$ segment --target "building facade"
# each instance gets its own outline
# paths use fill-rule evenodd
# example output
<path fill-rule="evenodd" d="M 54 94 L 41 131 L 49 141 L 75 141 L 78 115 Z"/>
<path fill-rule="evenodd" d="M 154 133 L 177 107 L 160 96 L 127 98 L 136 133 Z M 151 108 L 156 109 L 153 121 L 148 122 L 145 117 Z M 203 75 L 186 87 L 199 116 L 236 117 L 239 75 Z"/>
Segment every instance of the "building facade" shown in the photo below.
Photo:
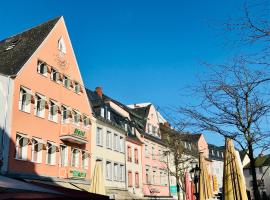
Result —
<path fill-rule="evenodd" d="M 91 108 L 89 104 L 83 82 L 63 17 L 59 17 L 33 28 L 4 40 L 5 52 L 1 56 L 1 64 L 0 68 L 5 75 L 12 78 L 12 94 L 10 118 L 12 124 L 10 129 L 9 146 L 9 150 L 6 174 L 10 176 L 14 176 L 26 179 L 43 180 L 65 185 L 69 183 L 76 184 L 80 187 L 88 188 L 90 183 L 90 159 L 91 113 Z M 7 60 L 12 57 L 13 61 Z"/>

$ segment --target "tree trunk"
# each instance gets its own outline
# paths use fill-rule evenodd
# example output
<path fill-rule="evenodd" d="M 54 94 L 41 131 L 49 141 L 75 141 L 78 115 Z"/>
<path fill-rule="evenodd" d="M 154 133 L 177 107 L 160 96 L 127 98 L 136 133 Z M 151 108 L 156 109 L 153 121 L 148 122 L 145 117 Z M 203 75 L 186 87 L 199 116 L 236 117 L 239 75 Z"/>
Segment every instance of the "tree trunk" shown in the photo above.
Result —
<path fill-rule="evenodd" d="M 252 182 L 253 190 L 254 200 L 261 200 L 260 193 L 258 188 L 257 179 L 255 163 L 255 160 L 253 152 L 253 147 L 251 143 L 248 143 L 248 147 L 249 153 L 248 153 L 250 161 L 250 168 L 252 175 Z"/>
<path fill-rule="evenodd" d="M 181 200 L 180 187 L 178 181 L 177 183 L 177 194 L 178 200 Z"/>

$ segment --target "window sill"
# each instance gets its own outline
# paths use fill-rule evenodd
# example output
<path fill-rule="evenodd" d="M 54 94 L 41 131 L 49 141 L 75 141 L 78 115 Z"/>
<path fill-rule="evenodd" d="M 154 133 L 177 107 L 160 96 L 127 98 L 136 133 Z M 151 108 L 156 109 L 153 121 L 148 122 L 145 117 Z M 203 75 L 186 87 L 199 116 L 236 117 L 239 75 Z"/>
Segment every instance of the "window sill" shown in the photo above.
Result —
<path fill-rule="evenodd" d="M 42 164 L 42 162 L 32 161 L 30 162 L 37 164 Z"/>
<path fill-rule="evenodd" d="M 19 111 L 23 112 L 24 113 L 31 114 L 31 111 L 27 111 L 19 109 Z"/>
<path fill-rule="evenodd" d="M 103 145 L 99 144 L 96 145 L 99 147 L 103 147 Z"/>
<path fill-rule="evenodd" d="M 46 116 L 40 116 L 35 114 L 36 117 L 42 119 L 46 118 L 44 117 Z"/>
<path fill-rule="evenodd" d="M 47 166 L 56 166 L 56 164 L 52 164 L 46 163 Z"/>
<path fill-rule="evenodd" d="M 46 78 L 48 77 L 47 74 L 43 74 L 39 72 L 37 73 L 40 75 L 41 75 Z"/>
<path fill-rule="evenodd" d="M 54 123 L 58 123 L 58 121 L 57 120 L 53 120 L 49 119 L 47 120 Z"/>

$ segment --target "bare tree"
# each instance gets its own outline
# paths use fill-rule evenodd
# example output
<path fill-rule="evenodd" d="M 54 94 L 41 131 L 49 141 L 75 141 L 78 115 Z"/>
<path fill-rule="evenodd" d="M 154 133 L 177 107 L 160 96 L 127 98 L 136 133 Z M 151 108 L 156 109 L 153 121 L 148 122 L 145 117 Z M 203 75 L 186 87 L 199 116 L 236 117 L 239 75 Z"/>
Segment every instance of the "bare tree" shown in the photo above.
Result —
<path fill-rule="evenodd" d="M 186 186 L 185 183 L 185 172 L 191 170 L 191 163 L 198 162 L 198 155 L 199 155 L 197 146 L 194 143 L 190 142 L 190 138 L 192 138 L 192 134 L 185 134 L 175 130 L 171 128 L 167 125 L 161 125 L 160 127 L 162 140 L 165 142 L 167 147 L 162 156 L 164 158 L 163 161 L 166 165 L 168 171 L 171 176 L 175 177 L 177 189 L 178 200 L 181 198 L 180 189 L 183 191 L 183 199 L 185 199 Z"/>
<path fill-rule="evenodd" d="M 200 85 L 192 89 L 201 99 L 199 105 L 192 105 L 180 108 L 180 113 L 189 119 L 189 125 L 193 126 L 198 131 L 206 131 L 219 134 L 226 137 L 232 138 L 242 150 L 248 150 L 247 154 L 250 160 L 250 164 L 253 182 L 253 189 L 255 200 L 259 200 L 260 196 L 258 188 L 255 164 L 255 158 L 254 151 L 258 149 L 262 151 L 269 147 L 269 134 L 268 127 L 265 126 L 270 109 L 269 93 L 266 87 L 270 80 L 267 72 L 261 69 L 256 69 L 253 67 L 247 67 L 245 62 L 236 59 L 232 65 L 225 65 L 213 67 L 213 71 L 206 80 L 201 80 Z"/>

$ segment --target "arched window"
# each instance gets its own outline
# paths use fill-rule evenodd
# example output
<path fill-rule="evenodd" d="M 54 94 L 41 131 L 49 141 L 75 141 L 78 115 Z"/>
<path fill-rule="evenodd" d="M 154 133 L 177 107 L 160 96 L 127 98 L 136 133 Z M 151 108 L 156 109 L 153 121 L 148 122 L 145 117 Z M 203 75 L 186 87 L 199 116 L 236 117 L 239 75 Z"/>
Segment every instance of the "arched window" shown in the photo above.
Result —
<path fill-rule="evenodd" d="M 61 37 L 58 41 L 58 49 L 61 53 L 66 54 L 66 46 L 64 42 L 63 37 Z"/>

